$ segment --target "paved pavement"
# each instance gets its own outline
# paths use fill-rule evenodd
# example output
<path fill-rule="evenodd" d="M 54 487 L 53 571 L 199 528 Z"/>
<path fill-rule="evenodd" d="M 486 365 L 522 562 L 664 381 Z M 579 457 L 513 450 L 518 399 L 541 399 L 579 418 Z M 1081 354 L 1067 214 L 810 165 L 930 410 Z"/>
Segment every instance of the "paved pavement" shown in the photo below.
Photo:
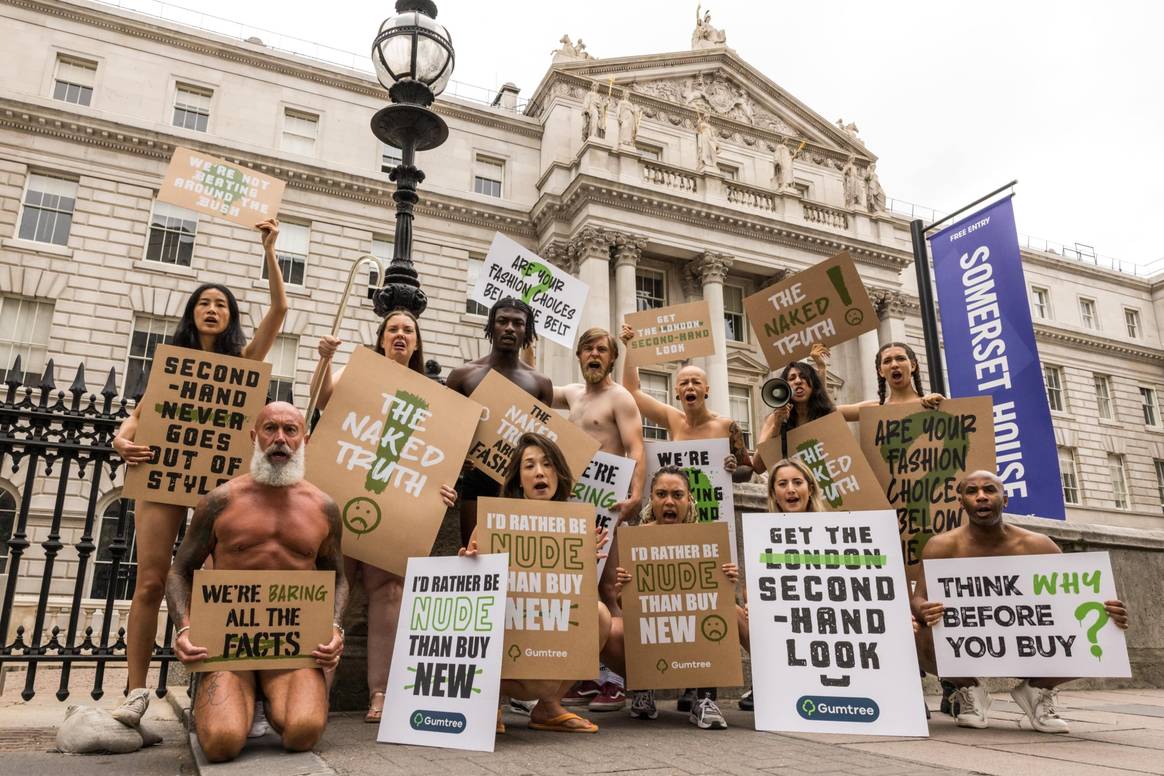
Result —
<path fill-rule="evenodd" d="M 752 716 L 724 704 L 730 727 L 727 731 L 699 731 L 666 701 L 656 722 L 638 722 L 619 712 L 591 715 L 603 730 L 596 736 L 541 733 L 525 729 L 525 718 L 507 712 L 508 734 L 499 737 L 495 753 L 475 753 L 375 743 L 376 728 L 354 713 L 334 713 L 318 753 L 284 755 L 274 735 L 252 742 L 238 762 L 211 766 L 192 752 L 179 718 L 186 692 L 174 687 L 171 703 L 154 701 L 147 718 L 166 738 L 162 746 L 129 755 L 74 758 L 52 753 L 53 733 L 68 704 L 56 701 L 54 675 L 48 671 L 32 703 L 20 701 L 21 676 L 10 675 L 0 704 L 0 772 L 60 776 L 66 769 L 83 767 L 86 774 L 181 774 L 185 776 L 250 776 L 269 773 L 281 776 L 382 775 L 439 776 L 575 774 L 665 775 L 670 774 L 857 774 L 864 776 L 963 774 L 1086 776 L 1164 774 L 1164 690 L 1063 691 L 1060 712 L 1073 725 L 1070 735 L 1049 736 L 1015 725 L 1022 716 L 1006 692 L 995 693 L 989 730 L 958 729 L 950 718 L 935 712 L 929 738 L 895 738 L 757 733 L 751 729 Z M 68 703 L 94 703 L 87 695 L 75 696 Z M 118 698 L 106 696 L 98 704 L 112 707 Z M 84 672 L 74 678 L 73 687 L 84 687 Z"/>

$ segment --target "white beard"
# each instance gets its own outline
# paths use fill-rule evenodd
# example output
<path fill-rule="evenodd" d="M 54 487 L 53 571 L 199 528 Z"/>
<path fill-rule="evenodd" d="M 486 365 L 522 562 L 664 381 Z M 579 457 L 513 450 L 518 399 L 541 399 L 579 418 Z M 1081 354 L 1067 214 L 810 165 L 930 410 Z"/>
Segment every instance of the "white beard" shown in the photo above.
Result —
<path fill-rule="evenodd" d="M 294 451 L 286 462 L 281 464 L 276 464 L 270 461 L 256 440 L 252 457 L 250 472 L 254 480 L 261 484 L 274 487 L 289 487 L 298 483 L 303 479 L 305 472 L 305 448 L 302 444 Z"/>

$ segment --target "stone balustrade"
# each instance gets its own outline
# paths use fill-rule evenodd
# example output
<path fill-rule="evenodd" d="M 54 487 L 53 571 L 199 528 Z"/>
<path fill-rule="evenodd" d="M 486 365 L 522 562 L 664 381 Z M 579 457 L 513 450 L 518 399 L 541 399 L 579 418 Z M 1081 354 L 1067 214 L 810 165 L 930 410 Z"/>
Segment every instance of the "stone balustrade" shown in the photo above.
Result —
<path fill-rule="evenodd" d="M 845 211 L 813 203 L 802 202 L 804 222 L 840 229 L 849 229 L 849 215 Z"/>
<path fill-rule="evenodd" d="M 762 189 L 741 184 L 737 182 L 729 181 L 724 186 L 728 202 L 734 205 L 753 208 L 768 212 L 775 212 L 777 208 L 776 196 L 773 192 Z"/>
<path fill-rule="evenodd" d="M 684 192 L 697 193 L 697 180 L 696 175 L 688 171 L 655 161 L 641 160 L 642 177 L 644 182 Z"/>

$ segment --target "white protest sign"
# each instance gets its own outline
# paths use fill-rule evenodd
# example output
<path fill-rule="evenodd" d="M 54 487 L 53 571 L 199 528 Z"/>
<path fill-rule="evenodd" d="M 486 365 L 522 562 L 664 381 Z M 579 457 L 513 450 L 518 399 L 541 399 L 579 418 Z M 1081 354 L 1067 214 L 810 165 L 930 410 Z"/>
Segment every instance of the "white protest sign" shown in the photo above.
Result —
<path fill-rule="evenodd" d="M 1078 553 L 924 560 L 927 599 L 945 604 L 942 622 L 933 628 L 935 654 L 940 675 L 964 677 L 1132 677 L 1124 632 L 1111 622 L 1103 603 L 1118 598 L 1108 552 Z"/>
<path fill-rule="evenodd" d="M 489 752 L 494 750 L 502 655 L 504 650 L 504 621 L 508 576 L 508 553 L 461 557 L 410 558 L 408 564 L 386 696 L 377 741 Z"/>
<path fill-rule="evenodd" d="M 656 470 L 665 465 L 672 464 L 678 466 L 687 472 L 691 498 L 698 512 L 698 521 L 702 523 L 720 521 L 727 522 L 729 529 L 732 563 L 737 562 L 734 499 L 731 474 L 724 469 L 724 462 L 730 452 L 729 439 L 723 438 L 674 442 L 650 442 L 646 444 L 646 480 L 648 484 Z"/>
<path fill-rule="evenodd" d="M 477 283 L 470 293 L 470 299 L 488 307 L 504 297 L 515 297 L 529 304 L 534 312 L 537 334 L 572 349 L 579 331 L 581 316 L 589 291 L 587 284 L 548 262 L 500 233 L 496 233 L 479 275 Z"/>
<path fill-rule="evenodd" d="M 742 518 L 752 655 L 780 658 L 752 660 L 756 730 L 912 736 L 928 734 L 895 510 L 875 511 L 787 514 L 746 514 Z"/>
<path fill-rule="evenodd" d="M 607 529 L 609 534 L 605 543 L 597 547 L 598 555 L 597 577 L 601 580 L 606 561 L 606 556 L 618 525 L 619 515 L 613 506 L 628 498 L 636 462 L 632 459 L 598 451 L 574 485 L 570 501 L 594 504 L 596 511 L 596 526 Z"/>

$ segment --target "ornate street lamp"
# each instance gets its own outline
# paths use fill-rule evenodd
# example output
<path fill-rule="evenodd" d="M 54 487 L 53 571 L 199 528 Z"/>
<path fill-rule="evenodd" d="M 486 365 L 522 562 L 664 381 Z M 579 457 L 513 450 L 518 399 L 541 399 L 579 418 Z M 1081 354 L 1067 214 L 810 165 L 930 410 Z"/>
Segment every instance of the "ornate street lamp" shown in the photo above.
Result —
<path fill-rule="evenodd" d="M 427 297 L 421 289 L 412 259 L 412 231 L 413 209 L 418 200 L 417 185 L 424 181 L 424 173 L 415 166 L 415 152 L 439 147 L 448 137 L 448 128 L 444 120 L 428 107 L 447 85 L 454 67 L 454 52 L 449 34 L 435 19 L 438 10 L 432 0 L 396 0 L 396 15 L 383 21 L 372 48 L 372 57 L 378 79 L 388 91 L 392 104 L 378 111 L 372 119 L 371 128 L 378 139 L 401 150 L 401 162 L 388 175 L 397 186 L 393 196 L 396 206 L 394 255 L 386 271 L 382 287 L 376 294 L 374 302 L 377 314 L 382 316 L 394 309 L 406 308 L 418 316 L 427 308 Z"/>

